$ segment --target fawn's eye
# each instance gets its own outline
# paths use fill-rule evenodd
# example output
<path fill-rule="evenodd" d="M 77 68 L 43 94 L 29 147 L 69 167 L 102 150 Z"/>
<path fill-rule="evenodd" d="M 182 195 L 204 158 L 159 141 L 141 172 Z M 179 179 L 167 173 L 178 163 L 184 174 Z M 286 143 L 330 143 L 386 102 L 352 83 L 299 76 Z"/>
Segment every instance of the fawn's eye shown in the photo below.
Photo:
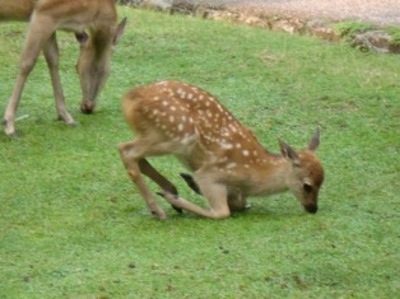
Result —
<path fill-rule="evenodd" d="M 304 183 L 303 186 L 304 191 L 307 193 L 311 193 L 313 190 L 313 186 L 307 183 Z"/>

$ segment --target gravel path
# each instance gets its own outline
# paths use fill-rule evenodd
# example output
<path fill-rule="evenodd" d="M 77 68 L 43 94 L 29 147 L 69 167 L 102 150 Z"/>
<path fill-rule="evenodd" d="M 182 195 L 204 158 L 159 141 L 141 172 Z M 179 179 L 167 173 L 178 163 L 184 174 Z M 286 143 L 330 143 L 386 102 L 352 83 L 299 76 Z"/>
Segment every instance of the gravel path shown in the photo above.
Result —
<path fill-rule="evenodd" d="M 337 21 L 340 20 L 351 20 L 364 21 L 384 26 L 395 25 L 400 25 L 400 0 L 247 0 L 243 1 L 237 0 L 189 0 L 188 2 L 215 5 L 219 4 L 244 9 L 262 10 L 272 12 L 276 12 L 280 14 L 298 17 L 313 18 L 324 18 Z"/>

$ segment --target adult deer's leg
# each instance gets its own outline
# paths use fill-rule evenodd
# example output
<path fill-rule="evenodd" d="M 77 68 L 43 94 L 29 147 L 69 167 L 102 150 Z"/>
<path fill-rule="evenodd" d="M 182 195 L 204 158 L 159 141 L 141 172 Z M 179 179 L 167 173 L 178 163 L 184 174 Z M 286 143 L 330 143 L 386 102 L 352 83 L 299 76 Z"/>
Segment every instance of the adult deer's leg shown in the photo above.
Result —
<path fill-rule="evenodd" d="M 59 61 L 59 54 L 57 42 L 56 37 L 56 33 L 54 32 L 43 48 L 44 53 L 51 77 L 56 103 L 56 109 L 59 119 L 64 121 L 67 125 L 74 125 L 76 124 L 72 117 L 68 112 L 66 105 L 65 100 L 62 89 L 59 73 L 59 67 L 58 69 Z"/>
<path fill-rule="evenodd" d="M 166 219 L 166 214 L 157 203 L 152 193 L 147 186 L 145 182 L 141 173 L 139 161 L 144 158 L 140 158 L 143 153 L 141 141 L 142 140 L 138 139 L 137 140 L 120 144 L 119 149 L 120 154 L 123 162 L 132 181 L 137 187 L 142 196 L 145 200 L 148 207 L 151 212 L 161 219 Z"/>
<path fill-rule="evenodd" d="M 42 48 L 46 42 L 54 32 L 54 24 L 52 20 L 48 18 L 38 17 L 36 14 L 32 15 L 23 50 L 20 63 L 20 70 L 10 99 L 5 112 L 3 124 L 5 132 L 8 136 L 15 137 L 16 135 L 14 122 L 16 111 L 18 107 L 23 89 L 27 78 L 34 66 Z"/>

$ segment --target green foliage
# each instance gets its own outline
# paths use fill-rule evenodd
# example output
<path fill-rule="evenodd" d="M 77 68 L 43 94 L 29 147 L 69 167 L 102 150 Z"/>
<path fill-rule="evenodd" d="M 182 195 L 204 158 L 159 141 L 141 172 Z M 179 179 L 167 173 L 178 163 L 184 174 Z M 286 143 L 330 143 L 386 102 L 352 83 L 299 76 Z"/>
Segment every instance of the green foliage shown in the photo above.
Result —
<path fill-rule="evenodd" d="M 391 42 L 394 45 L 400 46 L 400 28 L 396 27 L 390 27 L 386 29 L 387 31 L 390 35 L 392 39 Z"/>
<path fill-rule="evenodd" d="M 72 34 L 60 33 L 61 75 L 70 110 L 80 125 L 74 129 L 56 121 L 50 80 L 43 58 L 39 60 L 27 83 L 19 109 L 17 127 L 21 139 L 11 140 L 0 134 L 0 298 L 395 298 L 400 292 L 400 224 L 398 191 L 400 167 L 399 139 L 400 123 L 400 61 L 397 57 L 361 53 L 343 45 L 331 44 L 309 37 L 292 36 L 249 27 L 124 8 L 119 9 L 120 17 L 128 17 L 127 30 L 114 55 L 111 76 L 100 98 L 97 113 L 87 116 L 79 113 L 80 89 L 74 68 L 78 47 Z M 158 221 L 149 214 L 142 199 L 127 177 L 117 152 L 118 143 L 131 139 L 132 135 L 120 113 L 120 99 L 126 91 L 138 85 L 165 78 L 182 80 L 202 87 L 216 95 L 241 121 L 252 129 L 266 147 L 277 152 L 277 136 L 297 148 L 305 146 L 317 125 L 323 130 L 319 155 L 326 169 L 326 181 L 320 193 L 320 211 L 315 215 L 307 215 L 289 193 L 251 201 L 252 209 L 223 221 L 211 221 L 188 214 L 178 215 L 160 199 L 169 216 L 168 221 Z M 26 24 L 2 23 L 0 29 L 0 111 L 4 111 L 14 82 Z M 152 160 L 155 166 L 176 184 L 182 195 L 200 204 L 205 202 L 186 188 L 177 175 L 184 169 L 171 156 Z"/>
<path fill-rule="evenodd" d="M 349 36 L 351 37 L 358 33 L 366 32 L 366 31 L 374 29 L 373 25 L 361 22 L 349 21 L 343 21 L 345 22 L 340 22 L 333 25 L 334 28 L 340 32 L 341 36 Z"/>
<path fill-rule="evenodd" d="M 353 38 L 356 34 L 378 29 L 379 28 L 375 27 L 371 24 L 359 22 L 349 21 L 344 22 L 340 22 L 332 25 L 335 30 L 339 32 L 342 37 L 346 37 Z M 390 44 L 395 47 L 400 47 L 400 28 L 392 26 L 393 27 L 388 27 L 380 28 L 380 30 L 389 34 L 391 38 Z M 397 52 L 399 51 L 394 51 Z"/>

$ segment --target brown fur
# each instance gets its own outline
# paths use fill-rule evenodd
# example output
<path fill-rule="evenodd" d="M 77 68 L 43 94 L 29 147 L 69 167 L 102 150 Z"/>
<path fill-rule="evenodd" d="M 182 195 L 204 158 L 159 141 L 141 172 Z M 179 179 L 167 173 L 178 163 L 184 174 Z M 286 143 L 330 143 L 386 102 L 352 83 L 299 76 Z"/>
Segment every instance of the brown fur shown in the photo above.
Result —
<path fill-rule="evenodd" d="M 19 20 L 24 21 L 28 20 L 33 10 L 35 1 L 29 0 L 17 0 L 13 1 L 5 0 L 0 0 L 0 20 Z"/>
<path fill-rule="evenodd" d="M 80 107 L 83 113 L 92 113 L 96 104 L 96 99 L 108 76 L 113 46 L 117 43 L 123 31 L 125 24 L 125 19 L 117 26 L 116 22 L 117 18 L 115 5 L 113 0 L 10 0 L 0 0 L 0 20 L 21 20 L 30 21 L 21 58 L 20 72 L 4 116 L 5 133 L 10 136 L 16 136 L 14 121 L 16 112 L 27 77 L 33 68 L 39 54 L 43 51 L 49 68 L 56 101 L 56 108 L 59 119 L 70 125 L 75 125 L 74 120 L 67 110 L 61 85 L 58 69 L 58 47 L 55 34 L 57 30 L 64 30 L 74 32 L 80 44 L 80 55 L 76 68 L 79 75 L 83 99 Z"/>

